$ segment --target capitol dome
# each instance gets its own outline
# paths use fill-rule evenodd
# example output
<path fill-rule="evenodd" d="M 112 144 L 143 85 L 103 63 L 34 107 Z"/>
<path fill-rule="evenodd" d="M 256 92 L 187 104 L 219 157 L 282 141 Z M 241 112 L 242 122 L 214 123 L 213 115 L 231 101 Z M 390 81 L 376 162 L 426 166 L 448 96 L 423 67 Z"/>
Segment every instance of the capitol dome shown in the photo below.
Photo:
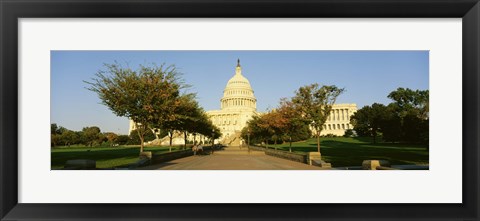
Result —
<path fill-rule="evenodd" d="M 221 109 L 247 109 L 256 110 L 256 99 L 254 95 L 254 92 L 252 88 L 248 79 L 243 76 L 239 59 L 237 65 L 235 69 L 235 74 L 228 82 L 224 90 L 223 96 L 221 100 Z"/>

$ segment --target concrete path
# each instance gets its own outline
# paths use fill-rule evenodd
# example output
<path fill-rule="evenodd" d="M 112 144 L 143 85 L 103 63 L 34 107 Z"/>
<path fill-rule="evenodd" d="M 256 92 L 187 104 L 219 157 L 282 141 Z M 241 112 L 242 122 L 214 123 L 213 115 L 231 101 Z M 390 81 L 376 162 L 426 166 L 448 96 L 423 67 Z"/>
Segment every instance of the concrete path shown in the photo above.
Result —
<path fill-rule="evenodd" d="M 321 170 L 322 168 L 301 163 L 265 155 L 263 151 L 248 151 L 247 147 L 242 148 L 236 147 L 225 147 L 224 150 L 216 150 L 213 155 L 208 153 L 204 155 L 199 155 L 182 158 L 159 164 L 140 168 L 142 170 L 152 170 L 156 169 L 161 170 Z"/>

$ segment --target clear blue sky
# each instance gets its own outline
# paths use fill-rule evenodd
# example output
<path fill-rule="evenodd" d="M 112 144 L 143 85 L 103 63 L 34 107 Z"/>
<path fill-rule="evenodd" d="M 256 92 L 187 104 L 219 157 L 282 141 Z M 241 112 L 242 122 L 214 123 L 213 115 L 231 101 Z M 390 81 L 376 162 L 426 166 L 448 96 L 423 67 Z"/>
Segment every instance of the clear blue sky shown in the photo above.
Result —
<path fill-rule="evenodd" d="M 429 51 L 51 51 L 51 122 L 72 130 L 79 130 L 87 126 L 99 126 L 104 133 L 108 131 L 124 134 L 128 133 L 128 119 L 116 116 L 106 107 L 101 104 L 96 94 L 86 89 L 87 85 L 82 81 L 91 79 L 95 73 L 104 68 L 103 64 L 117 62 L 135 69 L 141 64 L 174 64 L 183 74 L 184 81 L 191 85 L 190 92 L 197 92 L 199 104 L 206 110 L 219 109 L 223 90 L 227 82 L 234 74 L 237 58 L 241 60 L 243 75 L 248 78 L 255 93 L 258 111 L 262 112 L 276 107 L 280 98 L 293 96 L 295 90 L 302 86 L 316 82 L 322 85 L 335 85 L 346 89 L 345 93 L 340 96 L 337 103 L 356 103 L 359 108 L 376 102 L 386 104 L 390 103 L 387 94 L 399 87 L 424 90 L 429 88 Z"/>

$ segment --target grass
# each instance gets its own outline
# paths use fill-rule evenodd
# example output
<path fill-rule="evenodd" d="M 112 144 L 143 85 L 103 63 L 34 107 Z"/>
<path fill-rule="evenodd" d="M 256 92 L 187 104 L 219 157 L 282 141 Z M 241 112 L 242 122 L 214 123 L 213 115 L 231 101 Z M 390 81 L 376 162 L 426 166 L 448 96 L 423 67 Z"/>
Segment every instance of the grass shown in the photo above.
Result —
<path fill-rule="evenodd" d="M 373 144 L 371 138 L 352 138 L 337 137 L 333 138 L 321 138 L 321 147 L 322 159 L 330 163 L 335 167 L 356 166 L 361 166 L 363 160 L 374 159 L 390 161 L 394 165 L 400 164 L 415 165 L 425 165 L 429 163 L 429 153 L 424 146 L 419 145 L 391 143 L 381 143 Z M 88 147 L 74 146 L 70 147 L 51 148 L 51 169 L 59 169 L 63 168 L 66 161 L 74 159 L 87 159 L 96 160 L 97 168 L 106 168 L 123 167 L 135 162 L 138 158 L 139 152 L 139 146 L 101 147 Z M 292 143 L 292 151 L 298 153 L 316 152 L 317 148 L 316 139 L 310 139 L 306 141 L 296 142 Z M 169 147 L 162 146 L 160 147 L 145 147 L 145 151 L 151 151 L 156 154 L 168 152 Z M 276 145 L 277 149 L 289 151 L 289 143 Z M 172 151 L 178 150 L 182 147 L 173 147 Z M 272 149 L 275 145 L 269 145 Z"/>
<path fill-rule="evenodd" d="M 80 159 L 84 159 L 95 160 L 97 168 L 105 168 L 124 167 L 137 161 L 139 157 L 139 146 L 129 146 L 107 147 L 94 147 L 73 146 L 69 147 L 57 147 L 51 149 L 51 169 L 62 169 L 67 160 Z M 158 146 L 156 147 L 145 147 L 143 151 L 150 151 L 155 154 L 163 153 L 169 151 L 169 146 Z M 180 150 L 181 147 L 172 147 L 172 151 Z"/>
<path fill-rule="evenodd" d="M 361 166 L 363 160 L 375 159 L 378 160 L 388 160 L 393 165 L 427 165 L 429 162 L 429 153 L 425 146 L 413 144 L 385 143 L 381 143 L 373 144 L 371 138 L 356 138 L 335 137 L 331 138 L 321 138 L 320 148 L 321 148 L 322 159 L 330 163 L 335 167 L 354 166 Z M 317 152 L 317 147 L 316 138 L 305 141 L 297 142 L 292 143 L 292 152 L 300 153 L 304 154 L 308 152 Z M 283 143 L 285 144 L 276 145 L 276 148 L 289 151 L 289 143 Z M 275 147 L 275 145 L 269 145 L 269 149 Z"/>

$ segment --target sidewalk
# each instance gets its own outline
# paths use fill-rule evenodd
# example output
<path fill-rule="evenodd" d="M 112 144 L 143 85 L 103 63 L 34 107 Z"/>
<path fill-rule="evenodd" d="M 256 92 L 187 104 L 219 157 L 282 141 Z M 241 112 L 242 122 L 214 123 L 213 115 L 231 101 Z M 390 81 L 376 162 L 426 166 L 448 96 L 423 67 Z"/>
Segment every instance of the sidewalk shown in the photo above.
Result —
<path fill-rule="evenodd" d="M 154 169 L 163 170 L 321 170 L 322 168 L 288 160 L 265 155 L 263 151 L 252 151 L 248 152 L 248 148 L 244 147 L 243 148 L 235 147 L 225 147 L 224 150 L 216 150 L 213 155 L 199 155 L 187 157 L 155 165 L 137 168 L 141 170 L 156 170 Z"/>

